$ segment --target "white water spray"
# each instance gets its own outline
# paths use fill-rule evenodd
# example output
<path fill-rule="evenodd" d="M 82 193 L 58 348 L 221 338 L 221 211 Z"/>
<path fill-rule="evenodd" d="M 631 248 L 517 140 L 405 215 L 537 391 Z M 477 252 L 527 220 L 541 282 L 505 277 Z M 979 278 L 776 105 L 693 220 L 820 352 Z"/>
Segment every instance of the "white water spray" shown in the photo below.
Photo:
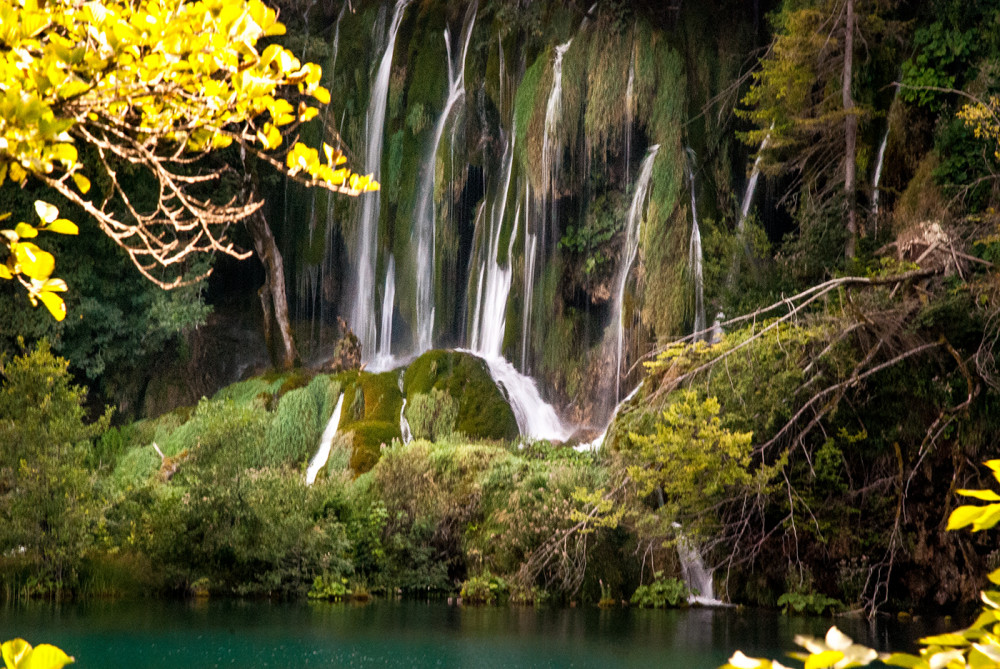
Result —
<path fill-rule="evenodd" d="M 691 593 L 688 598 L 688 602 L 709 606 L 726 606 L 723 602 L 715 598 L 712 571 L 706 567 L 700 553 L 687 536 L 681 533 L 682 527 L 677 523 L 673 523 L 674 528 L 678 531 L 677 550 L 683 579 Z"/>
<path fill-rule="evenodd" d="M 458 116 L 452 112 L 457 109 L 465 94 L 464 74 L 466 57 L 476 16 L 477 4 L 473 3 L 470 7 L 463 25 L 461 51 L 457 63 L 453 64 L 450 34 L 448 30 L 444 31 L 448 68 L 448 99 L 435 127 L 430 152 L 424 164 L 417 192 L 417 201 L 412 238 L 416 247 L 416 339 L 414 353 L 418 355 L 432 347 L 434 320 L 435 227 L 436 223 L 434 197 L 437 154 L 444 131 L 449 120 Z"/>
<path fill-rule="evenodd" d="M 688 262 L 694 285 L 694 301 L 695 313 L 693 329 L 696 341 L 703 338 L 702 331 L 706 329 L 706 318 L 704 300 L 703 261 L 700 230 L 697 216 L 694 165 L 695 158 L 693 150 L 688 147 L 688 173 L 691 196 L 692 228 L 690 238 Z"/>
<path fill-rule="evenodd" d="M 885 153 L 889 136 L 890 129 L 887 124 L 886 131 L 878 150 L 875 170 L 873 180 L 872 213 L 875 220 L 875 230 L 877 233 L 877 227 L 879 211 L 879 196 L 880 192 L 879 187 L 883 166 Z"/>
<path fill-rule="evenodd" d="M 310 462 L 307 469 L 305 481 L 307 485 L 312 485 L 317 477 L 319 471 L 326 465 L 331 451 L 333 439 L 335 438 L 339 425 L 341 416 L 344 394 L 341 393 L 332 415 L 325 428 L 321 438 L 319 447 L 316 453 Z"/>
<path fill-rule="evenodd" d="M 763 153 L 769 144 L 774 124 L 772 123 L 771 128 L 763 140 L 752 168 L 743 199 L 737 226 L 737 231 L 742 232 L 752 203 L 754 194 L 760 174 L 760 165 Z"/>
<path fill-rule="evenodd" d="M 413 440 L 411 428 L 405 415 L 405 409 L 407 400 L 403 397 L 402 405 L 400 411 L 400 429 L 402 442 L 404 445 L 408 444 Z"/>
<path fill-rule="evenodd" d="M 562 117 L 562 68 L 563 58 L 572 43 L 572 39 L 556 47 L 552 68 L 552 87 L 546 105 L 546 113 L 544 123 L 542 154 L 542 170 L 543 180 L 542 187 L 538 195 L 543 203 L 542 210 L 546 210 L 545 202 L 551 203 L 552 211 L 548 213 L 550 228 L 554 231 L 557 226 L 555 207 L 558 173 L 561 162 L 561 144 L 558 140 L 557 134 Z"/>
<path fill-rule="evenodd" d="M 505 395 L 514 413 L 521 436 L 531 439 L 558 441 L 566 441 L 573 431 L 563 424 L 553 407 L 542 399 L 535 382 L 532 378 L 518 372 L 514 366 L 500 355 L 486 355 L 476 351 L 471 351 L 485 361 L 494 381 Z"/>
<path fill-rule="evenodd" d="M 500 357 L 506 325 L 506 314 L 507 300 L 511 284 L 513 246 L 517 233 L 520 204 L 516 211 L 505 264 L 501 265 L 499 259 L 500 241 L 511 181 L 514 153 L 514 137 L 517 132 L 511 132 L 509 143 L 505 152 L 501 187 L 494 200 L 490 211 L 488 235 L 485 256 L 481 259 L 475 311 L 471 329 L 470 346 L 473 351 L 485 357 Z M 477 219 L 477 226 L 482 222 Z"/>
<path fill-rule="evenodd" d="M 357 282 L 351 313 L 351 325 L 360 341 L 363 361 L 373 358 L 376 342 L 376 329 L 374 317 L 374 289 L 378 223 L 380 210 L 380 196 L 376 193 L 363 198 L 355 261 Z M 396 36 L 405 10 L 411 0 L 398 0 L 394 9 L 386 46 L 371 92 L 366 119 L 366 130 L 367 144 L 365 158 L 365 169 L 376 179 L 380 179 L 384 124 L 388 89 Z"/>
<path fill-rule="evenodd" d="M 644 214 L 646 197 L 651 181 L 653 165 L 660 145 L 653 145 L 648 150 L 641 164 L 626 224 L 626 242 L 621 262 L 619 265 L 615 283 L 616 289 L 612 305 L 611 316 L 616 331 L 615 401 L 620 397 L 620 383 L 624 334 L 624 327 L 622 321 L 622 309 L 626 284 L 630 270 L 638 254 L 642 218 Z"/>
<path fill-rule="evenodd" d="M 391 352 L 393 325 L 393 313 L 395 298 L 395 273 L 394 256 L 390 255 L 388 259 L 383 294 L 380 337 L 378 352 L 369 367 L 370 371 L 383 371 L 392 368 L 395 360 Z"/>

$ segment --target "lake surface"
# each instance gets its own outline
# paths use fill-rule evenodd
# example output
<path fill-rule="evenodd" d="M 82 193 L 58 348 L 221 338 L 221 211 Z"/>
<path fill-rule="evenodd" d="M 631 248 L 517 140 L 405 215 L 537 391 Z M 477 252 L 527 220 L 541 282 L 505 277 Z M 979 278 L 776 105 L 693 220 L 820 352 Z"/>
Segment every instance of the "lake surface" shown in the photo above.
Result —
<path fill-rule="evenodd" d="M 780 658 L 793 647 L 792 638 L 797 633 L 820 635 L 833 623 L 860 642 L 882 649 L 911 650 L 914 638 L 945 629 L 944 621 L 899 623 L 893 619 L 878 620 L 790 618 L 771 611 L 723 609 L 693 609 L 680 611 L 570 609 L 484 608 L 450 606 L 442 602 L 376 602 L 363 606 L 321 603 L 274 604 L 268 602 L 208 601 L 204 602 L 146 602 L 19 606 L 0 609 L 0 628 L 4 640 L 20 636 L 33 643 L 54 643 L 77 658 L 77 668 L 202 669 L 221 667 L 297 669 L 335 667 L 466 667 L 499 668 L 528 667 L 655 667 L 667 669 L 708 669 L 720 666 L 737 647 L 752 655 Z"/>

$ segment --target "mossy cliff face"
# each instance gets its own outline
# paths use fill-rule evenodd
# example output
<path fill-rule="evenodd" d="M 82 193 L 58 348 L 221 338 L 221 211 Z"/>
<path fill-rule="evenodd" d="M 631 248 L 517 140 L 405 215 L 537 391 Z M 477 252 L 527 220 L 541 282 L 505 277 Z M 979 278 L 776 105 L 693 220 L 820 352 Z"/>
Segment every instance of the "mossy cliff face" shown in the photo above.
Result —
<path fill-rule="evenodd" d="M 733 201 L 730 172 L 742 173 L 745 165 L 722 140 L 723 126 L 705 107 L 735 76 L 735 54 L 752 47 L 748 26 L 711 39 L 709 10 L 684 10 L 694 38 L 656 13 L 621 4 L 599 5 L 590 15 L 558 3 L 488 3 L 475 6 L 429 0 L 407 5 L 395 43 L 384 126 L 380 203 L 373 312 L 381 312 L 388 259 L 394 258 L 393 354 L 412 352 L 416 341 L 416 280 L 415 203 L 419 182 L 433 175 L 434 222 L 434 346 L 469 346 L 482 266 L 493 261 L 511 274 L 502 354 L 537 379 L 555 405 L 574 405 L 577 421 L 600 423 L 608 409 L 594 378 L 614 374 L 602 341 L 611 324 L 612 276 L 625 261 L 625 223 L 640 163 L 649 146 L 660 144 L 648 199 L 638 260 L 631 272 L 622 316 L 627 327 L 626 356 L 629 364 L 659 340 L 685 333 L 693 323 L 691 278 L 686 268 L 690 221 L 685 146 L 703 157 L 700 188 L 714 198 L 705 211 L 720 213 L 708 226 L 724 238 L 731 228 L 723 222 L 719 203 Z M 348 311 L 349 287 L 357 268 L 358 201 L 313 195 L 292 185 L 276 184 L 268 195 L 290 272 L 295 318 L 309 321 L 306 355 L 322 356 L 323 332 Z M 344 143 L 358 161 L 369 141 L 365 128 L 370 86 L 382 57 L 394 2 L 359 2 L 338 18 L 315 9 L 309 16 L 307 38 L 297 37 L 296 50 L 326 64 L 325 78 L 333 97 L 332 109 L 303 128 L 303 137 Z M 464 69 L 464 94 L 452 108 L 436 151 L 431 145 L 448 96 L 449 67 L 444 35 L 450 36 L 453 75 L 466 25 L 472 26 Z M 499 242 L 490 249 L 491 225 L 499 225 Z M 514 162 L 508 174 L 505 159 L 513 145 Z"/>

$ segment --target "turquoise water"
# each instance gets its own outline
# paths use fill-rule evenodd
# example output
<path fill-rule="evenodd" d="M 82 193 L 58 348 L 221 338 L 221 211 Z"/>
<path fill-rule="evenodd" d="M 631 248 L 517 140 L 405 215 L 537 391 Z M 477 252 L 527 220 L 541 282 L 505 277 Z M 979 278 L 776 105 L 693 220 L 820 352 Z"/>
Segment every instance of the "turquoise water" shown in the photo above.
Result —
<path fill-rule="evenodd" d="M 363 606 L 332 604 L 284 604 L 212 601 L 200 603 L 169 602 L 101 603 L 56 606 L 40 605 L 0 609 L 0 629 L 5 640 L 19 635 L 32 643 L 52 642 L 77 658 L 76 668 L 201 669 L 221 667 L 297 669 L 323 667 L 467 667 L 500 668 L 527 667 L 655 667 L 669 669 L 708 669 L 724 663 L 734 649 L 779 658 L 790 648 L 795 633 L 822 634 L 833 623 L 861 642 L 880 647 L 908 648 L 912 638 L 940 630 L 940 625 L 900 625 L 891 620 L 873 625 L 861 620 L 787 618 L 773 612 L 699 609 L 679 611 L 501 608 L 456 607 L 440 602 L 378 602 Z"/>

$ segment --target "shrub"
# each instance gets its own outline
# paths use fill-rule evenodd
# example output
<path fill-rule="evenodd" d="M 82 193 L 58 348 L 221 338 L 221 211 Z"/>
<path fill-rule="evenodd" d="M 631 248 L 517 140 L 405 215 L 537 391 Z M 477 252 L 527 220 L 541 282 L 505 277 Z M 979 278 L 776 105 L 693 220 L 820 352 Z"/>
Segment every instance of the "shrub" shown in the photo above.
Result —
<path fill-rule="evenodd" d="M 690 592 L 685 583 L 681 580 L 673 577 L 664 579 L 662 571 L 657 571 L 654 576 L 654 581 L 648 585 L 640 585 L 635 591 L 630 600 L 632 604 L 644 608 L 661 608 L 686 606 Z"/>
<path fill-rule="evenodd" d="M 432 388 L 429 393 L 420 393 L 413 396 L 407 403 L 405 414 L 414 438 L 438 441 L 451 435 L 454 431 L 458 414 L 458 402 L 446 391 L 436 388 Z"/>
<path fill-rule="evenodd" d="M 487 571 L 480 575 L 471 577 L 462 584 L 460 594 L 464 603 L 478 605 L 493 605 L 504 601 L 509 593 L 509 586 L 503 578 L 494 575 Z"/>

